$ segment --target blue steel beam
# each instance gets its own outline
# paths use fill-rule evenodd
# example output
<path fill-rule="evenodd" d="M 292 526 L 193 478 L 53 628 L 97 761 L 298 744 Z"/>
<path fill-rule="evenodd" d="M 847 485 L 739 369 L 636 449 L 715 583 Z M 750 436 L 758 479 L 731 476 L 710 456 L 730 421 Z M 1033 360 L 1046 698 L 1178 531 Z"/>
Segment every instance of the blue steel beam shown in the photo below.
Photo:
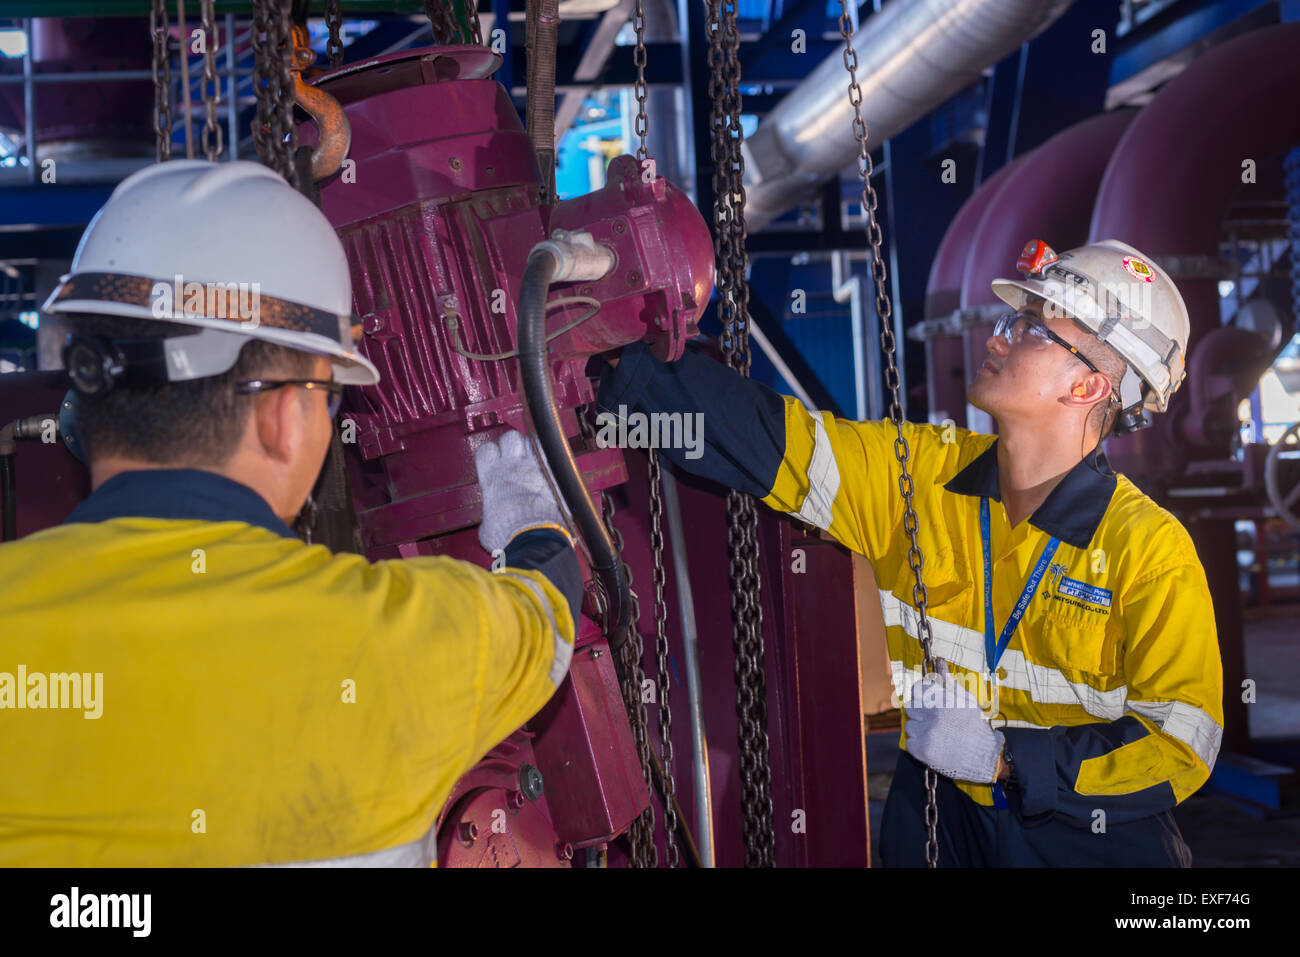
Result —
<path fill-rule="evenodd" d="M 741 53 L 742 75 L 748 78 L 757 71 L 762 72 L 769 61 L 788 56 L 796 56 L 806 64 L 803 68 L 805 73 L 820 62 L 820 58 L 807 59 L 811 54 L 794 55 L 791 51 L 791 32 L 795 29 L 803 29 L 810 40 L 819 39 L 821 33 L 827 28 L 828 20 L 825 11 L 825 0 L 794 0 L 775 23 L 765 29 L 759 41 L 743 45 Z"/>
<path fill-rule="evenodd" d="M 24 184 L 0 187 L 3 201 L 0 205 L 0 231 L 37 229 L 66 226 L 84 227 L 107 200 L 116 184 Z"/>
<path fill-rule="evenodd" d="M 1092 52 L 1092 32 L 1098 29 L 1105 30 L 1110 51 L 1120 13 L 1118 4 L 1076 3 L 1045 31 L 1031 42 L 1023 66 L 1014 117 L 1010 133 L 1008 158 L 1027 152 L 1065 128 L 1103 111 L 1110 69 L 1109 56 Z"/>
<path fill-rule="evenodd" d="M 1111 86 L 1130 78 L 1153 64 L 1165 59 L 1204 39 L 1214 32 L 1261 7 L 1275 7 L 1279 0 L 1184 0 L 1143 23 L 1126 35 L 1113 60 L 1109 79 Z"/>

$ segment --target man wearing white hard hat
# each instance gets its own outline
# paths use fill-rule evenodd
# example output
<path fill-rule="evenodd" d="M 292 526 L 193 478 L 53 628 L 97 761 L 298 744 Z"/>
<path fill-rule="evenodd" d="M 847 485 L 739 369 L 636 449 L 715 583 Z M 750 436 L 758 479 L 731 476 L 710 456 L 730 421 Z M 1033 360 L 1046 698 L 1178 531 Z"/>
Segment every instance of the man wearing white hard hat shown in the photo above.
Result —
<path fill-rule="evenodd" d="M 1041 241 L 1027 243 L 1017 263 L 1022 278 L 995 280 L 993 290 L 1011 309 L 996 325 L 968 399 L 998 422 L 997 437 L 949 426 L 904 422 L 933 653 L 940 670 L 926 675 L 895 446 L 898 431 L 891 421 L 854 422 L 815 412 L 691 350 L 677 363 L 660 363 L 641 345 L 626 347 L 604 373 L 598 403 L 609 412 L 704 412 L 704 455 L 663 450 L 677 466 L 761 498 L 766 505 L 825 531 L 871 561 L 878 582 L 897 699 L 905 718 L 897 764 L 881 825 L 884 864 L 923 867 L 934 850 L 940 866 L 1186 866 L 1191 858 L 1170 811 L 1206 782 L 1222 737 L 1222 676 L 1211 596 L 1191 539 L 1176 519 L 1108 467 L 1100 441 L 1146 425 L 1144 411 L 1163 413 L 1183 378 L 1190 322 L 1175 284 L 1153 259 L 1110 239 L 1058 255 Z M 926 811 L 928 784 L 933 783 L 939 824 L 930 847 Z"/>
<path fill-rule="evenodd" d="M 1 673 L 0 866 L 430 865 L 436 861 L 435 820 L 458 777 L 539 709 L 566 676 L 582 584 L 570 537 L 529 443 L 514 431 L 478 449 L 485 548 L 505 553 L 500 574 L 442 556 L 375 562 L 302 542 L 289 529 L 322 468 L 342 387 L 377 384 L 377 369 L 354 346 L 349 269 L 341 243 L 318 208 L 258 163 L 179 160 L 146 168 L 123 181 L 86 229 L 71 268 L 43 308 L 70 324 L 64 358 L 76 392 L 75 429 L 88 458 L 93 492 L 62 524 L 0 547 L 0 601 L 6 610 L 0 657 L 22 677 Z"/>

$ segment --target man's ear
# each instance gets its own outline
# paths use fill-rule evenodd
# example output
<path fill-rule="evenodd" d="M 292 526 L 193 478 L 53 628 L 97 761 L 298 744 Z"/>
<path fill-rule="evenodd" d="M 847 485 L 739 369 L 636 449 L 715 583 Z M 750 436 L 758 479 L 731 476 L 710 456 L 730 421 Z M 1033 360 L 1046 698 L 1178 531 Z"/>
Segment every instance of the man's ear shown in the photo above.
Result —
<path fill-rule="evenodd" d="M 264 454 L 275 461 L 287 463 L 291 460 L 295 452 L 300 430 L 295 424 L 301 420 L 306 410 L 302 407 L 300 393 L 305 393 L 309 390 L 292 387 L 280 387 L 256 395 L 252 413 L 254 434 Z"/>
<path fill-rule="evenodd" d="M 1090 373 L 1081 380 L 1075 383 L 1070 390 L 1070 396 L 1079 400 L 1085 404 L 1092 404 L 1106 397 L 1112 390 L 1109 380 L 1103 373 Z"/>

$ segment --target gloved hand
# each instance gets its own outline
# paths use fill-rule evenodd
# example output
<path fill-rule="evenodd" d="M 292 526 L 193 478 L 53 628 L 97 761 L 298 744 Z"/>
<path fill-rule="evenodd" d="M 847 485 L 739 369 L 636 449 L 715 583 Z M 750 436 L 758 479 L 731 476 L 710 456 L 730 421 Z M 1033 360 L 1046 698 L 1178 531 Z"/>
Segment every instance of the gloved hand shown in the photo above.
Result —
<path fill-rule="evenodd" d="M 479 530 L 479 541 L 489 553 L 503 549 L 517 532 L 532 526 L 551 524 L 564 528 L 564 518 L 530 441 L 520 432 L 512 430 L 503 434 L 498 441 L 483 444 L 475 451 L 475 464 L 483 501 L 483 518 Z"/>
<path fill-rule="evenodd" d="M 1003 733 L 991 727 L 976 697 L 954 679 L 941 661 L 939 671 L 928 675 L 913 685 L 906 704 L 906 751 L 944 776 L 954 779 L 989 784 L 995 781 L 1005 741 Z"/>

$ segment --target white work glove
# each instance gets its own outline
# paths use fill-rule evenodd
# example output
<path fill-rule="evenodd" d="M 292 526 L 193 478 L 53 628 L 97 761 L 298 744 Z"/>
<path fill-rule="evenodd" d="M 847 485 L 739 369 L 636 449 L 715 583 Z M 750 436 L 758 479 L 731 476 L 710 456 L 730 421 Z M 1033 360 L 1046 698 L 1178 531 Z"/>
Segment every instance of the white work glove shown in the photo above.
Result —
<path fill-rule="evenodd" d="M 906 751 L 947 778 L 986 784 L 995 782 L 1005 741 L 1003 733 L 991 727 L 976 697 L 954 679 L 941 661 L 939 672 L 931 673 L 913 685 L 906 706 Z"/>
<path fill-rule="evenodd" d="M 479 541 L 490 553 L 503 549 L 517 533 L 529 527 L 548 524 L 564 527 L 563 516 L 530 441 L 518 431 L 512 430 L 503 434 L 498 441 L 483 444 L 475 451 L 475 466 L 482 494 L 482 522 L 479 528 Z"/>

